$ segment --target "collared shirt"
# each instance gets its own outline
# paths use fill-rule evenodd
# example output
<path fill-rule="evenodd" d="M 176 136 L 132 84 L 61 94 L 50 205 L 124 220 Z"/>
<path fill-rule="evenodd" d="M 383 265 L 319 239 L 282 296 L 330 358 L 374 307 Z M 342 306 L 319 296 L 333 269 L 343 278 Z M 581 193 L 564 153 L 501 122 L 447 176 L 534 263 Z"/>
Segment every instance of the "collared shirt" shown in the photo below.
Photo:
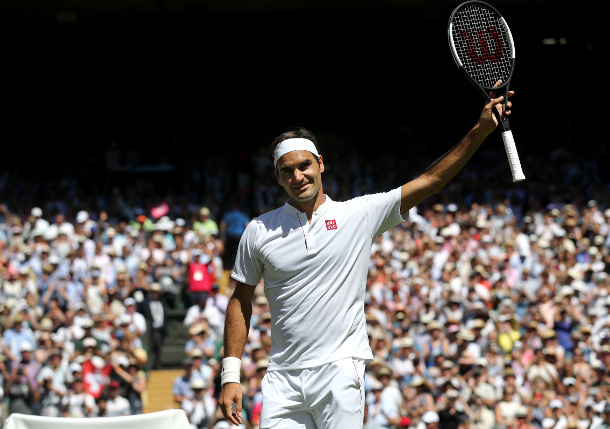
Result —
<path fill-rule="evenodd" d="M 264 278 L 265 293 L 269 301 L 272 324 L 271 334 L 272 342 L 269 370 L 313 367 L 348 357 L 355 357 L 370 361 L 372 354 L 368 341 L 364 311 L 365 286 L 372 244 L 379 235 L 403 221 L 400 212 L 400 187 L 389 192 L 363 196 L 343 202 L 334 202 L 327 195 L 325 201 L 313 214 L 309 223 L 306 215 L 288 203 L 253 220 L 248 226 L 240 242 L 232 278 L 243 283 L 255 286 Z"/>

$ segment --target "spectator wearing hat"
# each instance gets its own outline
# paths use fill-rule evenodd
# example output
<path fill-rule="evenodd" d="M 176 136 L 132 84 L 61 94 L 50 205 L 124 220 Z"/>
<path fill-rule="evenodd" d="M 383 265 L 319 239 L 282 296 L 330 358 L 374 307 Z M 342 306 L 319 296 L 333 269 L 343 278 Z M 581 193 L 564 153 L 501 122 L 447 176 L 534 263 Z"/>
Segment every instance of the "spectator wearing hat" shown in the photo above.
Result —
<path fill-rule="evenodd" d="M 106 416 L 111 417 L 126 416 L 130 415 L 131 411 L 131 407 L 129 401 L 124 397 L 120 395 L 120 383 L 116 380 L 111 380 L 107 386 L 106 399 Z"/>
<path fill-rule="evenodd" d="M 92 267 L 92 268 L 89 274 L 84 280 L 85 303 L 91 315 L 96 315 L 103 311 L 107 293 L 107 286 L 105 282 L 101 277 L 101 273 L 98 267 Z"/>
<path fill-rule="evenodd" d="M 193 231 L 201 238 L 206 238 L 212 236 L 219 236 L 219 228 L 217 222 L 211 218 L 211 210 L 207 207 L 203 207 L 197 213 L 198 217 L 192 226 Z"/>
<path fill-rule="evenodd" d="M 49 296 L 48 292 L 52 290 L 55 286 L 51 285 L 47 291 L 47 293 L 42 296 L 41 301 L 44 311 L 43 317 L 51 319 L 55 326 L 66 326 L 68 322 L 68 317 L 62 308 L 65 308 L 65 303 L 67 302 L 65 292 L 63 286 L 59 287 L 62 291 L 60 295 L 54 295 L 52 294 Z"/>
<path fill-rule="evenodd" d="M 5 394 L 4 388 L 6 384 L 6 381 L 10 378 L 9 369 L 6 365 L 6 356 L 0 353 L 0 420 L 7 415 L 8 409 L 8 404 L 6 399 Z"/>
<path fill-rule="evenodd" d="M 583 380 L 587 385 L 591 384 L 594 378 L 594 371 L 589 363 L 585 357 L 585 352 L 580 346 L 574 350 L 573 355 L 573 368 L 574 376 Z M 584 337 L 584 326 L 582 332 Z"/>
<path fill-rule="evenodd" d="M 496 426 L 502 428 L 510 428 L 515 420 L 515 415 L 517 411 L 521 406 L 521 402 L 515 399 L 515 388 L 511 385 L 506 385 L 503 389 L 502 395 L 496 405 L 495 410 L 495 414 Z"/>
<path fill-rule="evenodd" d="M 186 357 L 182 362 L 183 373 L 175 378 L 172 384 L 172 394 L 175 402 L 179 405 L 181 405 L 183 400 L 193 398 L 193 392 L 191 388 L 191 382 L 195 379 L 200 377 L 200 375 L 194 373 L 193 361 L 191 357 Z"/>
<path fill-rule="evenodd" d="M 185 268 L 176 262 L 175 257 L 165 257 L 162 263 L 156 266 L 153 271 L 153 284 L 151 284 L 151 289 L 154 283 L 161 285 L 163 299 L 170 308 L 178 308 L 180 304 L 182 306 L 184 274 Z"/>
<path fill-rule="evenodd" d="M 378 369 L 375 375 L 377 380 L 383 385 L 383 389 L 381 393 L 380 401 L 383 415 L 390 425 L 397 425 L 400 418 L 400 408 L 402 400 L 402 396 L 397 383 L 393 378 L 393 372 L 388 366 L 383 366 Z"/>
<path fill-rule="evenodd" d="M 409 415 L 415 421 L 419 421 L 422 415 L 427 411 L 435 410 L 435 399 L 432 393 L 435 386 L 428 378 L 422 375 L 422 368 L 424 366 L 417 357 L 414 362 L 415 371 L 414 376 L 409 384 L 405 389 L 406 399 L 405 406 Z"/>
<path fill-rule="evenodd" d="M 102 354 L 104 341 L 93 332 L 94 322 L 90 317 L 82 319 L 80 327 L 82 329 L 82 333 L 79 338 L 73 340 L 74 348 L 74 355 L 86 354 Z M 87 348 L 91 348 L 88 353 L 87 352 Z"/>
<path fill-rule="evenodd" d="M 251 326 L 258 326 L 260 316 L 265 313 L 269 313 L 269 303 L 266 297 L 262 293 L 256 295 L 253 300 L 253 308 L 251 320 Z"/>
<path fill-rule="evenodd" d="M 109 284 L 105 298 L 104 308 L 103 311 L 108 314 L 114 319 L 125 313 L 126 309 L 124 303 L 124 295 L 119 288 L 119 284 Z"/>
<path fill-rule="evenodd" d="M 72 268 L 70 268 L 66 276 L 65 281 L 65 290 L 67 298 L 66 309 L 68 310 L 75 311 L 78 304 L 84 302 L 85 293 L 84 290 L 84 285 L 80 278 L 77 276 Z"/>
<path fill-rule="evenodd" d="M 604 406 L 600 411 L 598 416 L 595 416 L 592 420 L 591 424 L 588 429 L 597 429 L 608 428 L 610 425 L 610 403 L 606 402 Z"/>
<path fill-rule="evenodd" d="M 458 429 L 462 423 L 468 420 L 468 416 L 471 414 L 471 410 L 467 403 L 461 398 L 457 390 L 450 388 L 441 399 L 437 405 L 437 411 L 439 418 L 439 427 L 443 429 Z"/>
<path fill-rule="evenodd" d="M 515 342 L 521 339 L 521 335 L 518 324 L 513 315 L 507 314 L 501 314 L 497 320 L 497 328 L 498 332 L 497 339 L 498 344 L 503 350 L 505 354 L 509 354 L 512 350 L 514 342 Z"/>
<path fill-rule="evenodd" d="M 38 389 L 38 382 L 37 378 L 40 371 L 42 367 L 41 363 L 37 361 L 34 357 L 34 348 L 28 343 L 24 343 L 21 348 L 21 359 L 12 366 L 22 370 L 22 373 L 25 374 L 28 379 L 29 383 L 34 389 Z"/>
<path fill-rule="evenodd" d="M 462 374 L 468 368 L 472 367 L 471 363 L 465 364 L 447 359 L 440 364 L 440 377 L 436 381 L 441 380 L 444 382 L 437 392 L 438 395 L 443 396 L 443 390 L 446 395 L 446 390 L 451 389 L 458 389 L 463 388 L 464 392 L 468 392 L 469 388 L 466 384 L 466 380 Z"/>
<path fill-rule="evenodd" d="M 15 266 L 9 265 L 4 279 L 0 283 L 0 296 L 2 296 L 6 299 L 7 298 L 19 299 L 23 296 L 25 291 L 24 286 L 21 281 L 18 270 Z"/>
<path fill-rule="evenodd" d="M 390 358 L 391 350 L 391 345 L 386 333 L 383 329 L 379 331 L 375 330 L 370 340 L 371 349 L 374 356 L 386 361 Z"/>
<path fill-rule="evenodd" d="M 197 322 L 190 326 L 188 332 L 190 337 L 185 344 L 185 354 L 189 356 L 194 349 L 198 349 L 202 351 L 206 361 L 214 356 L 216 352 L 215 342 L 209 337 L 207 324 L 204 320 L 203 322 Z"/>
<path fill-rule="evenodd" d="M 417 355 L 414 349 L 414 340 L 409 336 L 405 336 L 397 340 L 397 349 L 391 358 L 390 365 L 394 374 L 394 377 L 398 380 L 404 379 L 408 382 L 413 375 L 414 371 L 413 360 Z"/>
<path fill-rule="evenodd" d="M 432 321 L 427 326 L 427 332 L 430 336 L 428 341 L 423 344 L 423 359 L 427 367 L 432 367 L 437 356 L 449 354 L 450 343 L 442 330 L 442 325 L 436 321 Z"/>
<path fill-rule="evenodd" d="M 251 405 L 250 410 L 251 420 L 254 425 L 260 424 L 261 411 L 263 398 L 262 393 L 262 384 L 264 376 L 266 375 L 269 363 L 268 359 L 265 357 L 256 361 L 255 372 L 254 376 L 248 380 L 248 395 Z"/>
<path fill-rule="evenodd" d="M 90 394 L 85 391 L 83 379 L 79 376 L 73 380 L 71 388 L 67 392 L 62 398 L 61 403 L 61 407 L 64 417 L 92 417 L 96 415 L 97 408 L 95 398 Z"/>
<path fill-rule="evenodd" d="M 579 422 L 579 426 L 587 428 L 596 426 L 594 422 L 597 416 L 596 411 L 594 407 L 595 403 L 591 398 L 586 398 L 582 403 L 582 409 L 578 415 L 580 419 Z"/>
<path fill-rule="evenodd" d="M 147 258 L 149 259 L 139 261 L 135 268 L 135 276 L 133 276 L 133 281 L 129 282 L 127 290 L 124 294 L 124 296 L 136 298 L 135 297 L 141 294 L 144 295 L 149 289 L 152 282 L 152 278 L 151 269 L 149 262 L 151 262 L 151 258 Z"/>
<path fill-rule="evenodd" d="M 515 413 L 515 420 L 511 427 L 515 429 L 536 429 L 536 426 L 531 423 L 529 414 L 528 409 L 525 405 L 520 406 Z"/>
<path fill-rule="evenodd" d="M 385 416 L 381 401 L 381 395 L 384 387 L 382 383 L 375 379 L 372 383 L 370 389 L 372 396 L 368 398 L 366 407 L 364 429 L 380 429 L 391 428 L 390 420 Z"/>
<path fill-rule="evenodd" d="M 489 409 L 494 409 L 498 396 L 496 392 L 496 389 L 493 384 L 493 378 L 489 373 L 489 360 L 486 358 L 481 358 L 473 365 L 470 376 L 467 380 L 468 385 L 474 395 L 476 395 L 485 406 Z"/>
<path fill-rule="evenodd" d="M 575 345 L 572 336 L 572 330 L 582 323 L 581 315 L 576 306 L 568 305 L 559 307 L 556 313 L 553 328 L 557 335 L 558 343 L 565 351 L 566 357 L 572 357 L 573 352 Z"/>
<path fill-rule="evenodd" d="M 68 368 L 63 363 L 62 349 L 56 348 L 51 351 L 48 362 L 44 364 L 38 374 L 37 380 L 39 385 L 42 383 L 44 377 L 50 374 L 52 381 L 52 386 L 59 390 L 64 389 L 65 385 L 68 380 Z"/>
<path fill-rule="evenodd" d="M 143 413 L 143 408 L 142 395 L 147 386 L 147 380 L 146 373 L 141 369 L 137 359 L 121 357 L 113 361 L 112 365 L 115 377 L 121 386 L 121 395 L 129 401 L 131 414 L 134 415 Z"/>
<path fill-rule="evenodd" d="M 471 429 L 493 429 L 495 426 L 495 415 L 494 413 L 482 398 L 475 393 L 471 395 L 470 401 L 471 401 L 470 407 L 471 411 L 469 419 Z"/>
<path fill-rule="evenodd" d="M 578 403 L 580 398 L 579 397 L 579 386 L 577 386 L 577 380 L 572 376 L 567 376 L 562 379 L 563 389 L 562 395 L 565 399 L 565 400 L 572 404 Z"/>
<path fill-rule="evenodd" d="M 103 241 L 100 239 L 95 241 L 94 254 L 91 263 L 94 266 L 100 271 L 101 278 L 105 284 L 110 284 L 114 283 L 115 277 L 114 267 L 112 258 L 116 256 L 116 250 L 112 249 L 114 252 L 108 252 L 109 248 L 105 246 Z M 105 233 L 111 232 L 108 241 L 113 239 L 115 232 L 114 228 L 106 228 Z"/>
<path fill-rule="evenodd" d="M 187 356 L 191 358 L 193 362 L 193 375 L 196 377 L 201 377 L 209 386 L 213 385 L 215 375 L 215 371 L 211 365 L 207 363 L 210 361 L 206 358 L 206 362 L 204 362 L 204 354 L 202 350 L 198 348 L 193 348 Z"/>
<path fill-rule="evenodd" d="M 475 334 L 469 328 L 463 328 L 458 331 L 457 335 L 458 351 L 455 357 L 455 361 L 462 365 L 473 365 L 477 359 L 481 358 L 482 354 L 481 346 L 475 341 L 476 339 Z"/>
<path fill-rule="evenodd" d="M 164 341 L 168 333 L 167 318 L 168 305 L 165 299 L 162 286 L 157 282 L 153 282 L 143 304 L 143 312 L 147 322 L 149 335 L 148 336 L 149 369 L 160 370 L 162 366 L 161 358 Z"/>
<path fill-rule="evenodd" d="M 486 348 L 489 343 L 489 339 L 487 334 L 483 335 L 483 331 L 486 327 L 486 322 L 483 318 L 477 317 L 468 324 L 470 328 L 475 337 L 473 341 L 475 343 L 479 346 L 480 350 L 480 358 L 483 353 L 482 351 Z"/>
<path fill-rule="evenodd" d="M 445 305 L 441 310 L 441 312 L 439 315 L 439 319 L 441 322 L 448 321 L 459 321 L 463 320 L 464 314 L 464 309 L 461 302 L 460 298 L 454 295 L 452 295 L 447 301 Z"/>
<path fill-rule="evenodd" d="M 8 327 L 3 333 L 2 339 L 4 344 L 3 351 L 6 357 L 12 362 L 18 362 L 21 357 L 21 349 L 26 343 L 33 349 L 36 345 L 36 341 L 35 336 L 30 328 L 24 322 L 24 317 L 21 312 L 17 312 L 12 319 L 9 316 Z"/>
<path fill-rule="evenodd" d="M 50 225 L 49 221 L 43 217 L 43 210 L 39 207 L 35 206 L 30 211 L 30 215 L 27 220 L 24 224 L 23 231 L 24 235 L 28 236 L 28 234 L 32 236 L 36 234 L 44 234 Z"/>
<path fill-rule="evenodd" d="M 124 320 L 128 322 L 125 330 L 127 336 L 133 343 L 134 347 L 138 348 L 142 346 L 142 340 L 147 331 L 147 322 L 145 316 L 137 310 L 137 301 L 132 297 L 127 297 L 124 301 L 126 312 L 121 316 L 121 320 Z"/>
<path fill-rule="evenodd" d="M 193 428 L 202 429 L 208 428 L 208 425 L 214 416 L 216 409 L 216 403 L 212 396 L 208 393 L 207 388 L 208 387 L 203 379 L 199 378 L 194 378 L 189 385 L 193 393 L 192 397 L 181 400 L 180 408 L 184 410 Z"/>
<path fill-rule="evenodd" d="M 65 384 L 58 385 L 53 382 L 54 376 L 53 372 L 45 368 L 41 372 L 39 387 L 39 397 L 37 407 L 40 407 L 40 411 L 35 414 L 41 413 L 39 415 L 50 417 L 61 417 L 61 402 L 67 391 Z"/>
<path fill-rule="evenodd" d="M 439 414 L 435 411 L 426 411 L 422 416 L 420 422 L 417 427 L 417 429 L 435 429 L 439 427 Z"/>
<path fill-rule="evenodd" d="M 26 414 L 30 415 L 34 414 L 39 410 L 38 406 L 40 397 L 38 389 L 30 383 L 27 370 L 14 366 L 10 372 L 10 376 L 6 377 L 5 382 L 4 390 L 9 402 L 8 414 L 17 413 Z"/>
<path fill-rule="evenodd" d="M 549 417 L 553 420 L 554 424 L 553 428 L 566 429 L 568 425 L 568 417 L 566 416 L 564 408 L 565 408 L 564 403 L 558 398 L 551 400 L 548 405 L 550 412 Z"/>
<path fill-rule="evenodd" d="M 199 295 L 197 303 L 188 308 L 187 312 L 183 321 L 184 326 L 188 328 L 194 323 L 206 321 L 209 328 L 209 336 L 214 341 L 221 341 L 223 337 L 224 327 L 224 316 L 216 306 L 212 304 L 209 304 L 209 294 L 203 293 Z"/>
<path fill-rule="evenodd" d="M 526 375 L 526 379 L 531 382 L 538 378 L 539 378 L 548 386 L 555 386 L 559 384 L 559 375 L 555 364 L 556 360 L 554 356 L 555 350 L 552 348 L 545 348 L 543 349 L 537 349 L 535 352 L 534 360 L 528 369 Z"/>
<path fill-rule="evenodd" d="M 501 380 L 500 386 L 505 389 L 507 386 L 511 386 L 513 389 L 514 395 L 513 399 L 517 402 L 522 403 L 526 403 L 528 400 L 527 390 L 522 383 L 517 383 L 517 376 L 512 366 L 506 366 L 504 369 L 503 377 Z"/>

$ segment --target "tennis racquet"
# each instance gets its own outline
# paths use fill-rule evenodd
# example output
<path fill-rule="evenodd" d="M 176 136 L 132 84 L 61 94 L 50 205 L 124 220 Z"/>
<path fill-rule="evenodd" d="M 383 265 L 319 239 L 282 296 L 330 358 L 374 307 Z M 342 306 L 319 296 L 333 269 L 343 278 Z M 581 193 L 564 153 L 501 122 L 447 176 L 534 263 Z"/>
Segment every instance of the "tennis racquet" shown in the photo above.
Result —
<path fill-rule="evenodd" d="M 479 90 L 488 102 L 491 100 L 489 93 L 493 92 L 504 91 L 504 102 L 502 107 L 505 111 L 508 98 L 508 90 L 514 67 L 515 59 L 515 50 L 513 38 L 506 21 L 494 7 L 482 1 L 474 0 L 462 3 L 453 11 L 449 19 L 448 32 L 449 44 L 453 57 L 459 67 L 466 76 Z M 508 119 L 500 114 L 497 109 L 492 109 L 503 129 L 502 136 L 514 183 L 525 179 Z M 498 87 L 493 87 L 500 79 L 502 83 Z"/>

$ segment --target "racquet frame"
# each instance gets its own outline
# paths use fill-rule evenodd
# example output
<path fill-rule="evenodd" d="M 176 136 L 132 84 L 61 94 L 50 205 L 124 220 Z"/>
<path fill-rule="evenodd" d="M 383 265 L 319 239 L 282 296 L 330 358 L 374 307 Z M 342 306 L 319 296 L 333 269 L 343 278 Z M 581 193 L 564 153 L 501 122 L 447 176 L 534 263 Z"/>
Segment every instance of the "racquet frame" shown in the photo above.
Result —
<path fill-rule="evenodd" d="M 488 103 L 491 101 L 490 93 L 494 91 L 497 95 L 501 90 L 505 93 L 502 108 L 505 112 L 507 108 L 509 86 L 513 73 L 515 62 L 515 48 L 512 34 L 505 20 L 497 9 L 487 3 L 477 0 L 470 0 L 461 4 L 453 10 L 449 20 L 448 29 L 448 39 L 451 53 L 458 67 L 466 77 L 477 89 Z M 497 17 L 499 22 L 504 28 L 510 41 L 511 55 L 510 62 L 511 60 L 510 70 L 508 76 L 504 76 L 501 84 L 496 87 L 483 85 L 473 78 L 464 65 L 458 54 L 455 42 L 453 36 L 453 23 L 455 15 L 461 10 L 470 5 L 477 5 L 480 7 L 489 9 Z M 493 112 L 497 119 L 503 130 L 502 135 L 511 170 L 513 181 L 517 182 L 525 179 L 520 163 L 509 122 L 508 117 L 501 115 L 498 109 L 493 108 Z"/>

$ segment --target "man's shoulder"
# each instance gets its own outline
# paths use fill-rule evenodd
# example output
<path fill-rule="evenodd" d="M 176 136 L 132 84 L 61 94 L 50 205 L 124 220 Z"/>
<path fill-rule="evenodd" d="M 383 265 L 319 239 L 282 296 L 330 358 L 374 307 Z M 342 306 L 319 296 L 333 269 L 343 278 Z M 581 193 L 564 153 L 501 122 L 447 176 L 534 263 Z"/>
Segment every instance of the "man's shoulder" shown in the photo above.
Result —
<path fill-rule="evenodd" d="M 283 215 L 284 213 L 284 205 L 281 206 L 274 209 L 261 214 L 255 217 L 251 220 L 251 223 L 255 222 L 264 223 Z"/>
<path fill-rule="evenodd" d="M 263 234 L 267 231 L 273 230 L 279 227 L 286 222 L 287 218 L 284 206 L 282 206 L 275 209 L 262 214 L 256 217 L 251 219 L 245 229 L 252 232 L 257 231 L 257 234 L 262 232 Z"/>

